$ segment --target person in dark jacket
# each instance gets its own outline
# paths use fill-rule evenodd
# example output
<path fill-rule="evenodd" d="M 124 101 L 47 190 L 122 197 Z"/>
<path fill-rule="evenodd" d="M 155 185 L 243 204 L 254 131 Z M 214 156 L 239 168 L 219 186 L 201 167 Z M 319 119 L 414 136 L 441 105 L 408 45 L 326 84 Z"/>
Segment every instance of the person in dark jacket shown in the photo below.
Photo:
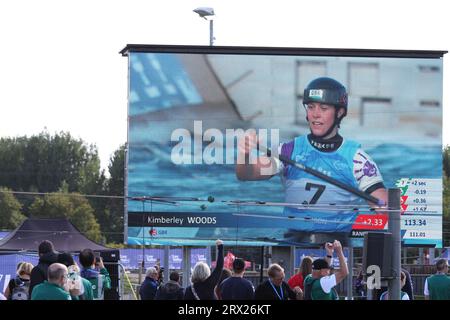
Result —
<path fill-rule="evenodd" d="M 184 300 L 216 300 L 217 298 L 214 291 L 215 287 L 218 283 L 223 269 L 224 262 L 223 247 L 223 243 L 220 239 L 216 241 L 217 249 L 217 257 L 216 266 L 212 274 L 209 267 L 206 263 L 202 262 L 198 262 L 195 266 L 191 278 L 191 285 L 187 287 L 185 291 Z"/>
<path fill-rule="evenodd" d="M 232 271 L 227 268 L 223 268 L 221 275 L 217 284 L 214 291 L 217 299 L 220 300 L 222 300 L 221 291 L 220 287 L 223 282 L 232 276 Z"/>
<path fill-rule="evenodd" d="M 219 291 L 221 296 L 220 298 L 223 300 L 253 300 L 254 296 L 254 287 L 252 283 L 248 280 L 243 278 L 245 271 L 245 260 L 239 258 L 235 258 L 232 265 L 233 269 L 233 276 L 223 281 L 220 285 Z"/>
<path fill-rule="evenodd" d="M 284 269 L 280 265 L 276 264 L 271 264 L 267 271 L 269 279 L 263 282 L 259 285 L 255 291 L 254 300 L 261 300 L 301 300 L 303 296 L 301 288 L 298 286 L 293 289 L 290 288 L 288 284 L 284 280 L 285 276 Z"/>
<path fill-rule="evenodd" d="M 36 285 L 31 296 L 31 300 L 72 300 L 70 295 L 67 290 L 68 270 L 66 266 L 62 264 L 58 263 L 54 263 L 49 266 L 47 271 L 48 275 L 48 281 L 45 281 L 40 284 Z"/>
<path fill-rule="evenodd" d="M 33 288 L 37 285 L 47 280 L 48 276 L 48 269 L 49 265 L 57 262 L 58 258 L 58 253 L 54 249 L 53 243 L 48 240 L 44 240 L 39 244 L 38 251 L 39 257 L 39 261 L 38 265 L 33 268 L 31 272 L 30 280 L 29 297 L 31 297 Z"/>
<path fill-rule="evenodd" d="M 155 267 L 151 267 L 147 269 L 146 273 L 146 277 L 142 284 L 140 288 L 139 293 L 141 300 L 154 300 L 158 287 L 158 282 L 159 274 Z"/>
<path fill-rule="evenodd" d="M 163 285 L 161 285 L 158 289 L 156 293 L 155 300 L 183 300 L 184 294 L 184 289 L 180 286 L 179 281 L 179 276 L 178 272 L 174 271 L 170 273 L 169 278 L 169 282 L 168 282 Z"/>

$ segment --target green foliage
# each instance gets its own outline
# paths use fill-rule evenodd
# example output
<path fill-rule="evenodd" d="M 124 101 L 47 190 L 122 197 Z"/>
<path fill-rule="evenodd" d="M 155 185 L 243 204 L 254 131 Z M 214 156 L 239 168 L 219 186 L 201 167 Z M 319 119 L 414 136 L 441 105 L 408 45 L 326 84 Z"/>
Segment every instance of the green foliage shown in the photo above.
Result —
<path fill-rule="evenodd" d="M 446 146 L 443 151 L 443 241 L 444 246 L 450 246 L 450 146 Z"/>
<path fill-rule="evenodd" d="M 443 151 L 443 167 L 444 175 L 447 177 L 445 178 L 450 178 L 450 146 L 446 146 Z"/>
<path fill-rule="evenodd" d="M 14 196 L 12 193 L 7 193 L 12 190 L 5 188 L 0 188 L 0 229 L 14 229 L 18 227 L 26 218 L 21 212 L 22 205 L 20 203 Z"/>
<path fill-rule="evenodd" d="M 124 192 L 124 173 L 125 145 L 121 146 L 112 156 L 108 167 L 110 178 L 105 177 L 105 172 L 101 168 L 97 149 L 95 145 L 89 145 L 80 139 L 76 139 L 66 132 L 62 132 L 52 135 L 45 131 L 30 137 L 24 136 L 0 139 L 0 177 L 1 185 L 16 191 L 51 193 L 58 191 L 64 193 L 76 193 L 88 195 L 100 195 L 123 196 Z M 99 241 L 105 238 L 109 242 L 123 242 L 123 218 L 124 204 L 123 199 L 111 199 L 95 197 L 87 197 L 82 200 L 77 196 L 60 196 L 51 195 L 42 199 L 34 196 L 23 196 L 19 198 L 19 210 L 8 209 L 8 214 L 2 212 L 7 210 L 2 208 L 0 216 L 1 227 L 15 228 L 28 215 L 46 217 L 68 217 L 81 231 L 87 233 L 92 240 Z M 103 238 L 100 233 L 104 234 Z"/>
<path fill-rule="evenodd" d="M 77 190 L 84 194 L 96 194 L 101 193 L 104 189 L 106 182 L 106 178 L 102 169 L 101 171 L 100 161 L 97 150 L 92 145 L 86 155 L 86 163 L 80 168 L 79 172 L 78 185 Z"/>
<path fill-rule="evenodd" d="M 70 192 L 81 190 L 90 186 L 100 175 L 98 154 L 95 146 L 88 146 L 80 139 L 75 139 L 68 133 L 61 132 L 52 136 L 47 132 L 43 132 L 38 135 L 34 135 L 30 137 L 0 138 L 0 180 L 3 186 L 16 190 L 29 191 L 34 189 L 43 192 L 56 192 L 65 180 L 68 185 Z"/>
<path fill-rule="evenodd" d="M 113 198 L 89 198 L 90 203 L 94 209 L 97 220 L 100 224 L 102 233 L 104 234 L 107 242 L 123 243 L 123 233 L 124 227 L 123 222 L 124 200 L 120 198 Z M 87 194 L 118 196 L 124 196 L 124 176 L 125 146 L 121 145 L 114 153 L 111 157 L 108 169 L 110 176 L 107 180 L 103 172 L 89 182 L 85 184 L 86 188 L 82 190 Z"/>
<path fill-rule="evenodd" d="M 110 175 L 107 185 L 107 193 L 112 196 L 124 196 L 124 179 L 125 157 L 125 145 L 122 145 L 116 150 L 111 158 L 108 168 Z M 109 199 L 107 206 L 107 210 L 109 214 L 109 233 L 108 240 L 118 242 L 118 243 L 123 242 L 124 218 L 124 199 L 117 198 L 115 199 Z"/>
<path fill-rule="evenodd" d="M 444 187 L 443 194 L 443 242 L 444 246 L 450 246 L 450 178 L 446 177 L 443 177 L 443 189 Z"/>
<path fill-rule="evenodd" d="M 108 169 L 110 174 L 110 178 L 108 182 L 108 190 L 111 194 L 122 195 L 124 194 L 124 178 L 125 156 L 125 145 L 121 145 L 118 150 L 116 150 L 110 160 L 110 165 L 109 163 Z"/>
<path fill-rule="evenodd" d="M 128 248 L 127 247 L 124 243 L 108 243 L 105 245 L 109 248 L 113 248 L 118 249 Z"/>
<path fill-rule="evenodd" d="M 65 193 L 55 193 L 42 197 L 36 198 L 30 208 L 30 212 L 33 217 L 44 218 L 66 218 L 70 221 L 88 238 L 96 242 L 101 242 L 103 239 L 100 231 L 100 227 L 95 218 L 94 211 L 86 198 L 76 193 L 69 194 Z"/>
<path fill-rule="evenodd" d="M 87 163 L 86 165 L 81 168 L 79 181 L 78 192 L 90 195 L 107 195 L 106 185 L 107 181 L 104 172 L 100 167 L 100 161 L 97 155 L 97 153 L 91 152 L 92 158 Z M 100 224 L 102 233 L 108 232 L 109 219 L 107 209 L 106 211 L 107 199 L 98 197 L 90 197 L 87 199 L 94 210 L 97 221 Z"/>

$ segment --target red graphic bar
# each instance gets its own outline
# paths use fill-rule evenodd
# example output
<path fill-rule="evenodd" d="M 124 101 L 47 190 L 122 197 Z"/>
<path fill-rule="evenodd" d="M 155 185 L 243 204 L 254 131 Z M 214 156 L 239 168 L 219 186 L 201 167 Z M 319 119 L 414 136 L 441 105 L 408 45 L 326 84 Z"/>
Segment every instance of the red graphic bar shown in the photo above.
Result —
<path fill-rule="evenodd" d="M 354 230 L 383 230 L 385 227 L 388 221 L 388 215 L 386 214 L 361 214 L 356 218 L 355 223 L 352 228 Z"/>

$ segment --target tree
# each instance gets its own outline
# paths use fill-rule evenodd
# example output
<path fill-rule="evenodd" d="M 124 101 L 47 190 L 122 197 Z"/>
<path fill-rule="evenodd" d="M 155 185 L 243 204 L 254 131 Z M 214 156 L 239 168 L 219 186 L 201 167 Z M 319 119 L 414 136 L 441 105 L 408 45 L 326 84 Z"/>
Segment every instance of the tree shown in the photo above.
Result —
<path fill-rule="evenodd" d="M 17 190 L 28 191 L 35 188 L 41 192 L 55 192 L 61 187 L 63 180 L 68 184 L 70 193 L 85 188 L 92 188 L 92 184 L 97 182 L 101 183 L 101 176 L 98 153 L 95 145 L 87 145 L 82 139 L 75 139 L 68 133 L 62 132 L 53 136 L 46 132 L 29 137 L 25 136 L 13 138 L 0 138 L 0 180 L 4 186 Z"/>
<path fill-rule="evenodd" d="M 99 156 L 95 145 L 89 145 L 82 140 L 73 138 L 70 133 L 62 132 L 52 135 L 45 131 L 37 135 L 0 139 L 0 180 L 3 185 L 17 191 L 24 191 L 48 193 L 56 192 L 62 188 L 68 193 L 77 193 L 87 195 L 101 195 L 124 196 L 124 173 L 125 145 L 121 146 L 111 157 L 109 166 L 110 178 L 105 177 L 105 171 L 101 169 Z M 123 242 L 123 199 L 111 199 L 96 197 L 86 197 L 89 205 L 89 212 L 93 213 L 97 225 L 99 224 L 103 233 L 107 235 L 108 241 Z M 49 204 L 50 198 L 35 200 L 30 196 L 20 198 L 23 213 L 27 216 L 31 214 L 44 216 L 50 213 L 54 216 L 62 216 L 60 212 L 53 212 L 54 207 L 63 206 L 65 215 L 75 222 L 74 209 L 69 210 L 67 200 L 62 200 L 58 203 L 54 200 Z M 49 212 L 42 209 L 50 204 Z M 82 221 L 76 222 L 82 227 Z M 92 233 L 97 237 L 95 229 Z M 72 205 L 74 200 L 69 200 Z"/>
<path fill-rule="evenodd" d="M 22 185 L 22 181 L 24 180 L 25 171 L 24 173 L 21 167 L 24 161 L 24 149 L 23 147 L 24 143 L 23 138 L 0 138 L 0 180 L 3 186 L 10 188 L 13 190 L 20 190 L 19 186 Z"/>
<path fill-rule="evenodd" d="M 22 205 L 20 203 L 14 196 L 9 189 L 5 188 L 0 188 L 0 229 L 14 229 L 18 227 L 26 218 L 21 212 Z"/>
<path fill-rule="evenodd" d="M 443 166 L 444 176 L 447 176 L 445 177 L 450 178 L 450 146 L 446 146 L 443 151 Z"/>
<path fill-rule="evenodd" d="M 443 242 L 444 246 L 450 246 L 450 146 L 446 146 L 443 151 Z"/>
<path fill-rule="evenodd" d="M 443 242 L 444 246 L 450 246 L 450 178 L 444 176 L 443 179 L 443 189 L 444 187 L 443 194 Z"/>
<path fill-rule="evenodd" d="M 110 163 L 108 167 L 110 177 L 107 184 L 107 193 L 111 196 L 124 196 L 124 181 L 125 159 L 125 152 L 126 146 L 122 144 L 114 153 L 110 159 Z M 107 208 L 109 215 L 109 227 L 108 241 L 120 242 L 119 243 L 123 241 L 124 221 L 124 198 L 111 198 L 108 202 Z"/>
<path fill-rule="evenodd" d="M 91 195 L 107 195 L 107 178 L 105 177 L 104 170 L 101 170 L 100 162 L 96 150 L 91 150 L 89 153 L 89 159 L 86 164 L 86 165 L 81 168 L 80 173 L 77 191 L 82 194 Z M 107 204 L 107 199 L 99 197 L 88 197 L 88 201 L 94 210 L 94 213 L 103 233 L 107 232 L 109 223 L 109 216 L 106 208 Z"/>
<path fill-rule="evenodd" d="M 93 241 L 98 242 L 102 242 L 103 240 L 98 222 L 96 221 L 93 209 L 86 198 L 76 193 L 66 194 L 68 193 L 55 193 L 45 196 L 36 198 L 30 208 L 30 212 L 33 217 L 52 218 L 66 218 L 78 228 L 87 237 Z"/>
<path fill-rule="evenodd" d="M 12 138 L 0 138 L 0 180 L 4 186 L 11 188 L 16 191 L 49 192 L 55 192 L 66 182 L 68 192 L 79 192 L 85 194 L 105 194 L 106 178 L 100 167 L 100 162 L 96 146 L 86 144 L 83 140 L 73 138 L 70 133 L 62 132 L 52 135 L 44 131 L 37 135 Z M 106 203 L 92 199 L 91 204 L 100 220 L 104 220 Z M 25 197 L 20 200 L 23 207 L 23 214 L 28 215 L 28 209 L 33 200 L 29 197 Z"/>

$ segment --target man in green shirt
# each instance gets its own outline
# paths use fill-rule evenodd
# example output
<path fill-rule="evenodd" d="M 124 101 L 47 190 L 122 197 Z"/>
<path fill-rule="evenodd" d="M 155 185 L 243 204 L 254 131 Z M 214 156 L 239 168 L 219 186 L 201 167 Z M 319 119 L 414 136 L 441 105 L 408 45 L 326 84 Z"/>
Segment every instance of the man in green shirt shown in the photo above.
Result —
<path fill-rule="evenodd" d="M 450 300 L 450 277 L 447 275 L 448 271 L 448 261 L 445 259 L 439 259 L 436 263 L 437 273 L 427 278 L 425 282 L 424 290 L 425 300 Z"/>
<path fill-rule="evenodd" d="M 305 277 L 304 284 L 304 300 L 335 300 L 338 298 L 335 291 L 334 287 L 339 283 L 345 279 L 349 272 L 345 259 L 342 246 L 339 241 L 335 240 L 333 244 L 329 243 L 326 244 L 325 248 L 327 252 L 327 257 L 324 259 L 320 258 L 315 260 L 312 265 L 312 274 Z M 333 251 L 336 251 L 339 261 L 339 269 L 334 274 L 330 275 L 330 267 Z"/>
<path fill-rule="evenodd" d="M 67 283 L 68 274 L 68 270 L 66 266 L 62 264 L 58 263 L 54 263 L 49 266 L 48 271 L 48 280 L 34 287 L 33 292 L 32 290 L 31 300 L 71 300 L 71 297 L 68 291 L 64 290 Z"/>

